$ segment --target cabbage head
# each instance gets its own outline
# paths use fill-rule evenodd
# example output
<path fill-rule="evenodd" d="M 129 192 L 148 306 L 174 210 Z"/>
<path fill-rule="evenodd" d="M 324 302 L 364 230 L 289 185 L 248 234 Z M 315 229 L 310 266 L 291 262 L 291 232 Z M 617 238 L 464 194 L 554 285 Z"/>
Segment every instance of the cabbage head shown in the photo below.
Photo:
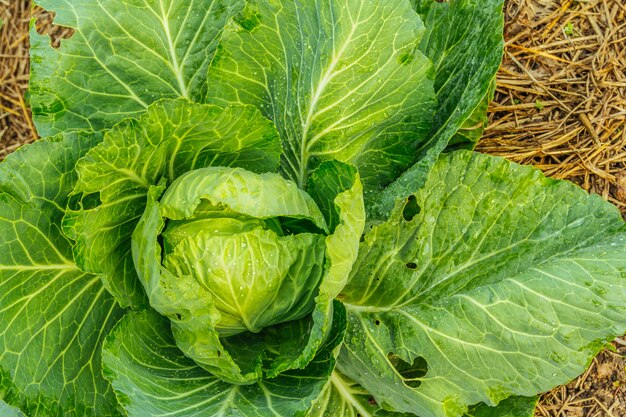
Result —
<path fill-rule="evenodd" d="M 347 165 L 332 164 L 344 168 L 352 174 L 353 188 L 341 196 L 350 206 L 350 217 L 345 217 L 329 231 L 329 224 L 313 198 L 293 182 L 275 173 L 256 174 L 241 168 L 209 167 L 190 171 L 177 178 L 166 190 L 157 202 L 155 198 L 163 187 L 154 187 L 149 194 L 146 210 L 133 235 L 133 253 L 139 276 L 153 309 L 170 318 L 176 343 L 186 355 L 215 373 L 232 378 L 219 367 L 224 357 L 232 356 L 234 363 L 238 361 L 221 340 L 247 332 L 263 337 L 265 328 L 291 326 L 291 322 L 304 324 L 305 329 L 317 330 L 311 316 L 318 303 L 327 315 L 331 313 L 328 303 L 346 283 L 351 265 L 356 259 L 358 244 L 364 225 L 364 211 L 361 188 L 356 171 Z M 311 339 L 306 347 L 311 348 L 322 342 L 322 337 Z M 234 382 L 245 382 L 247 377 L 235 372 Z M 327 318 L 318 326 L 328 326 Z M 321 169 L 331 168 L 331 164 L 324 164 Z M 311 184 L 316 184 L 318 179 L 315 175 Z"/>

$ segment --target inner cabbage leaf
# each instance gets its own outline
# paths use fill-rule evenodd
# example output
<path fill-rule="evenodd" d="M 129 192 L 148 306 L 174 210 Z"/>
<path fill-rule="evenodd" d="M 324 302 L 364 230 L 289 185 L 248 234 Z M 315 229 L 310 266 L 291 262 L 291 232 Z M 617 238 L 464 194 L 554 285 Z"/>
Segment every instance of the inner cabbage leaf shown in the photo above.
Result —
<path fill-rule="evenodd" d="M 333 315 L 332 300 L 347 281 L 350 268 L 356 258 L 358 244 L 364 225 L 364 213 L 361 185 L 355 168 L 336 161 L 329 162 L 312 183 L 318 184 L 314 194 L 319 201 L 325 201 L 325 215 L 320 211 L 314 199 L 292 182 L 272 173 L 255 174 L 240 168 L 211 167 L 189 171 L 178 178 L 162 195 L 164 185 L 151 188 L 146 209 L 133 235 L 133 255 L 138 273 L 153 308 L 170 318 L 175 339 L 180 349 L 211 373 L 229 382 L 239 384 L 252 383 L 265 376 L 273 377 L 290 369 L 301 369 L 311 360 L 328 335 Z M 229 226 L 218 226 L 222 215 Z M 333 221 L 334 233 L 330 233 L 327 223 Z"/>

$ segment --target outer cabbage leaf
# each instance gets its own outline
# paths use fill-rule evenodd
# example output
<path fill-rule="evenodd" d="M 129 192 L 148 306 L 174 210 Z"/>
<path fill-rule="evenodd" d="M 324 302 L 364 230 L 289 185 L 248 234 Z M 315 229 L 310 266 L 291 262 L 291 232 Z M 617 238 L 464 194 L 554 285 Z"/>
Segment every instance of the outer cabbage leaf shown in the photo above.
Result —
<path fill-rule="evenodd" d="M 488 115 L 487 113 L 489 105 L 495 94 L 496 83 L 496 79 L 494 78 L 488 91 L 479 104 L 474 110 L 470 117 L 466 119 L 454 136 L 450 140 L 447 149 L 448 151 L 460 149 L 466 149 L 470 150 L 474 148 L 476 144 L 481 137 L 488 122 Z"/>
<path fill-rule="evenodd" d="M 243 103 L 255 105 L 276 124 L 283 141 L 284 153 L 282 161 L 282 172 L 305 189 L 310 171 L 324 160 L 335 159 L 351 163 L 358 167 L 366 190 L 376 189 L 389 183 L 413 162 L 416 147 L 424 142 L 432 124 L 434 100 L 431 62 L 416 48 L 424 31 L 423 24 L 407 0 L 391 0 L 380 2 L 365 0 L 346 0 L 297 2 L 286 0 L 272 2 L 252 0 L 227 28 L 209 70 L 209 99 L 218 104 Z"/>
<path fill-rule="evenodd" d="M 567 381 L 582 372 L 607 339 L 626 331 L 626 229 L 617 209 L 597 196 L 590 196 L 573 184 L 546 179 L 538 170 L 509 163 L 505 160 L 467 152 L 454 152 L 438 161 L 424 186 L 407 201 L 420 209 L 409 211 L 399 203 L 387 222 L 377 226 L 365 237 L 350 281 L 339 298 L 346 302 L 349 327 L 339 369 L 368 389 L 384 406 L 428 416 L 461 416 L 469 405 L 482 402 L 492 406 L 510 395 L 530 396 Z M 409 364 L 425 359 L 428 370 L 424 376 L 409 380 L 394 366 L 390 354 Z"/>
<path fill-rule="evenodd" d="M 58 415 L 73 417 L 118 415 L 116 400 L 110 385 L 101 375 L 100 347 L 104 337 L 121 315 L 121 311 L 113 299 L 103 287 L 99 277 L 81 271 L 72 260 L 71 244 L 61 232 L 61 221 L 68 198 L 77 178 L 74 168 L 76 161 L 102 139 L 99 134 L 66 134 L 36 142 L 17 151 L 0 164 L 0 398 L 32 417 Z"/>
<path fill-rule="evenodd" d="M 335 417 L 339 416 L 344 417 L 414 417 L 414 414 L 398 413 L 384 410 L 376 403 L 371 395 L 367 391 L 344 375 L 335 370 L 332 374 L 330 379 L 322 394 L 315 402 L 306 417 Z"/>
<path fill-rule="evenodd" d="M 174 0 L 103 0 L 38 0 L 39 5 L 56 13 L 55 23 L 75 29 L 72 38 L 63 40 L 60 49 L 52 49 L 48 35 L 39 35 L 33 26 L 31 33 L 31 102 L 35 123 L 40 135 L 45 136 L 65 131 L 86 129 L 101 130 L 109 128 L 122 119 L 143 113 L 149 105 L 159 99 L 184 97 L 198 102 L 204 102 L 207 90 L 206 70 L 213 56 L 223 28 L 229 18 L 242 9 L 244 1 L 238 0 L 193 0 L 182 2 Z"/>
<path fill-rule="evenodd" d="M 535 414 L 535 410 L 538 399 L 538 397 L 526 397 L 512 396 L 500 402 L 496 407 L 492 407 L 482 404 L 472 407 L 465 417 L 533 417 Z"/>
<path fill-rule="evenodd" d="M 450 143 L 467 147 L 474 147 L 471 142 L 479 139 L 495 76 L 501 61 L 503 46 L 503 25 L 502 0 L 454 0 L 443 2 L 432 0 L 411 0 L 421 15 L 426 27 L 425 34 L 418 48 L 434 63 L 437 106 L 428 138 L 418 149 L 417 162 L 383 192 L 375 196 L 368 208 L 371 217 L 386 218 L 392 210 L 397 199 L 404 198 L 423 185 L 428 173 L 440 154 Z"/>
<path fill-rule="evenodd" d="M 229 384 L 216 378 L 187 358 L 177 349 L 165 318 L 152 311 L 145 311 L 129 314 L 117 325 L 105 344 L 103 353 L 107 376 L 111 381 L 122 406 L 131 417 L 179 416 L 183 417 L 202 416 L 256 417 L 268 415 L 290 417 L 303 416 L 323 389 L 332 371 L 335 361 L 333 351 L 340 342 L 345 324 L 345 313 L 339 303 L 336 307 L 335 323 L 328 339 L 313 361 L 303 370 L 285 372 L 276 378 L 245 386 Z"/>
<path fill-rule="evenodd" d="M 381 408 L 370 393 L 350 379 L 335 369 L 326 387 L 322 393 L 316 400 L 306 417 L 416 417 L 414 413 L 398 413 Z M 495 408 L 482 404 L 472 407 L 464 417 L 533 417 L 536 404 L 537 397 L 510 397 L 499 403 Z"/>
<path fill-rule="evenodd" d="M 276 131 L 271 122 L 264 118 L 252 106 L 236 106 L 223 109 L 215 106 L 189 103 L 185 100 L 166 100 L 153 104 L 139 120 L 127 119 L 105 134 L 104 141 L 79 161 L 76 167 L 79 177 L 74 193 L 83 196 L 82 206 L 68 212 L 64 220 L 64 232 L 77 242 L 74 249 L 76 261 L 83 270 L 104 275 L 103 279 L 107 288 L 123 306 L 144 306 L 148 303 L 135 273 L 130 248 L 131 235 L 145 207 L 148 188 L 163 179 L 170 182 L 189 170 L 213 165 L 224 166 L 245 166 L 247 170 L 264 172 L 276 170 L 281 150 Z"/>

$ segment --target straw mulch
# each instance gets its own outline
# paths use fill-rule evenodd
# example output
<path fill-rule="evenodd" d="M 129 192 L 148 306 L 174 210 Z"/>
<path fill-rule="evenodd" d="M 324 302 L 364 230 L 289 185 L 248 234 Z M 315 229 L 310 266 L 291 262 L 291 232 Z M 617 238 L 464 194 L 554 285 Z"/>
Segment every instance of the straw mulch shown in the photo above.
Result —
<path fill-rule="evenodd" d="M 31 18 L 37 19 L 37 30 L 41 33 L 51 34 L 51 45 L 57 47 L 62 39 L 71 36 L 72 30 L 52 25 L 53 15 L 37 8 L 31 16 L 30 0 L 0 0 L 0 21 L 4 23 L 0 29 L 0 160 L 23 144 L 34 140 L 38 137 L 31 119 L 31 113 L 25 99 L 25 95 L 28 87 L 29 73 L 28 48 L 29 33 L 28 31 Z"/>
<path fill-rule="evenodd" d="M 507 0 L 506 5 L 506 50 L 503 64 L 498 76 L 498 89 L 490 109 L 489 124 L 478 147 L 480 151 L 503 156 L 516 162 L 535 165 L 552 177 L 572 180 L 591 192 L 598 193 L 616 205 L 626 214 L 626 51 L 626 5 L 620 0 Z M 0 159 L 23 143 L 33 141 L 36 137 L 24 97 L 28 82 L 28 28 L 30 17 L 30 0 L 0 0 L 0 18 L 5 23 L 0 30 Z M 626 417 L 626 341 L 617 339 L 612 350 L 602 352 L 582 376 L 568 384 L 543 395 L 537 408 L 536 417 Z M 51 25 L 50 15 L 36 10 L 39 30 L 51 34 L 57 45 L 60 37 L 69 37 L 71 32 Z"/>
<path fill-rule="evenodd" d="M 9 0 L 0 0 L 0 21 L 4 23 L 0 29 L 0 159 L 18 147 L 24 142 L 34 140 L 36 137 L 24 98 L 24 94 L 28 85 L 29 69 L 27 56 L 28 50 L 28 24 L 30 16 L 29 5 L 19 1 Z"/>
<path fill-rule="evenodd" d="M 480 151 L 502 156 L 519 163 L 535 165 L 551 177 L 572 180 L 587 190 L 601 195 L 619 207 L 626 216 L 626 2 L 619 0 L 556 1 L 552 0 L 511 0 L 507 2 L 506 48 L 503 64 L 499 74 L 496 98 L 491 107 L 490 124 L 478 147 Z"/>

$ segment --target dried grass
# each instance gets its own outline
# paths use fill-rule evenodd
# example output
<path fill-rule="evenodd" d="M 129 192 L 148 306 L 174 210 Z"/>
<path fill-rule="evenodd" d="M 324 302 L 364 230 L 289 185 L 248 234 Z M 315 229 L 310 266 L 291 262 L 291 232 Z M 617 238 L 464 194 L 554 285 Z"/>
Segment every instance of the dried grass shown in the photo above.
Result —
<path fill-rule="evenodd" d="M 543 395 L 538 405 L 535 413 L 535 417 L 626 417 L 626 343 L 622 339 L 618 339 L 616 351 L 606 350 L 596 357 L 585 373 L 567 385 L 561 386 Z"/>
<path fill-rule="evenodd" d="M 0 160 L 23 144 L 30 142 L 38 138 L 25 97 L 28 88 L 29 74 L 29 61 L 28 57 L 29 39 L 29 25 L 32 18 L 37 20 L 36 26 L 39 33 L 45 33 L 51 35 L 51 44 L 57 48 L 61 39 L 71 36 L 73 30 L 52 25 L 53 15 L 38 8 L 31 10 L 31 0 L 0 0 L 0 18 L 4 24 L 0 29 Z"/>
<path fill-rule="evenodd" d="M 0 159 L 24 143 L 36 139 L 36 135 L 30 117 L 30 112 L 24 100 L 24 94 L 27 89 L 29 76 L 28 49 L 28 28 L 30 17 L 30 5 L 25 2 L 10 0 L 0 0 L 0 18 L 4 23 L 0 31 Z"/>
<path fill-rule="evenodd" d="M 506 48 L 503 64 L 498 75 L 498 85 L 495 99 L 490 108 L 490 123 L 478 147 L 479 151 L 502 156 L 519 163 L 535 165 L 551 177 L 574 181 L 588 191 L 599 194 L 616 205 L 626 214 L 626 32 L 626 4 L 621 0 L 556 1 L 552 0 L 509 0 L 506 4 Z"/>

